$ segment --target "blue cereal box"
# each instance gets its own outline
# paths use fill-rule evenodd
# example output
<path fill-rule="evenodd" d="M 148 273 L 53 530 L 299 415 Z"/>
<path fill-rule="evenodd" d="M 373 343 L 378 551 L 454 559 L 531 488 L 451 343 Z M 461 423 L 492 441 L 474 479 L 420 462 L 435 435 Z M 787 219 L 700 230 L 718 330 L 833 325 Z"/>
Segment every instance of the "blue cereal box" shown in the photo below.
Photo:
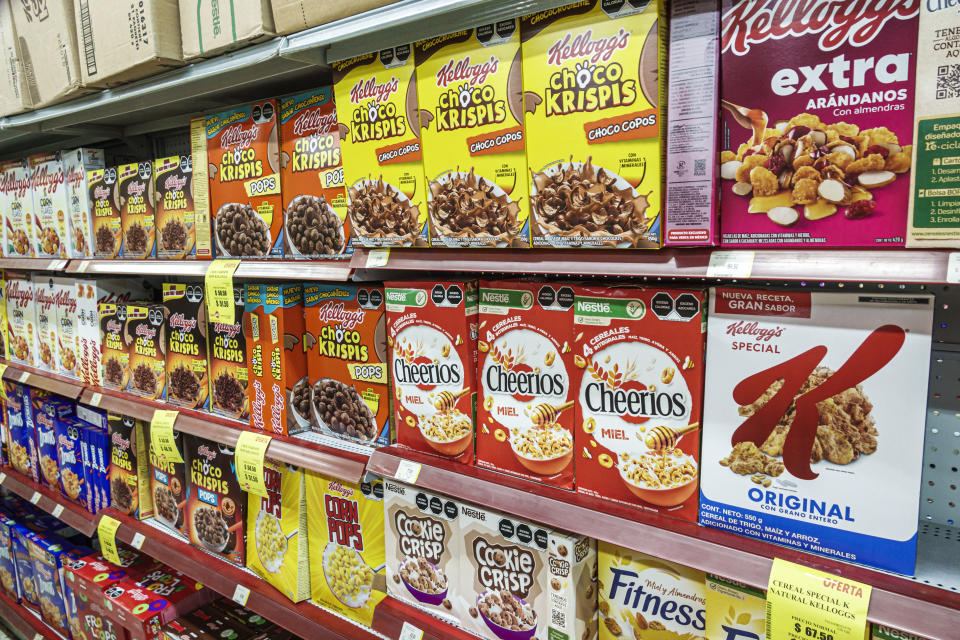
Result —
<path fill-rule="evenodd" d="M 5 513 L 0 515 L 0 588 L 6 596 L 15 602 L 20 602 L 16 565 L 13 553 L 12 528 L 16 523 Z"/>
<path fill-rule="evenodd" d="M 88 509 L 88 496 L 86 491 L 84 467 L 82 451 L 82 437 L 86 423 L 74 417 L 67 416 L 54 419 L 54 428 L 57 459 L 59 467 L 59 487 L 62 495 Z"/>
<path fill-rule="evenodd" d="M 69 416 L 73 413 L 72 403 L 62 399 L 53 397 L 39 398 L 40 409 L 34 413 L 35 435 L 37 446 L 40 481 L 43 485 L 55 490 L 59 490 L 59 465 L 57 455 L 57 446 L 55 432 L 55 422 L 57 418 Z"/>
<path fill-rule="evenodd" d="M 69 637 L 66 601 L 64 595 L 63 559 L 68 559 L 65 553 L 64 541 L 57 536 L 51 535 L 42 535 L 33 533 L 28 538 L 30 553 L 33 560 L 35 577 L 41 615 L 44 621 L 61 634 Z"/>
<path fill-rule="evenodd" d="M 18 586 L 21 597 L 21 603 L 29 607 L 39 610 L 39 600 L 33 562 L 30 554 L 29 537 L 31 533 L 29 529 L 22 524 L 16 523 L 11 528 L 11 539 L 13 556 L 16 567 Z"/>
<path fill-rule="evenodd" d="M 3 382 L 6 398 L 6 413 L 9 437 L 8 449 L 12 467 L 17 471 L 34 480 L 38 479 L 36 464 L 36 452 L 33 429 L 27 428 L 23 409 L 24 401 L 24 391 L 22 385 L 9 382 Z"/>

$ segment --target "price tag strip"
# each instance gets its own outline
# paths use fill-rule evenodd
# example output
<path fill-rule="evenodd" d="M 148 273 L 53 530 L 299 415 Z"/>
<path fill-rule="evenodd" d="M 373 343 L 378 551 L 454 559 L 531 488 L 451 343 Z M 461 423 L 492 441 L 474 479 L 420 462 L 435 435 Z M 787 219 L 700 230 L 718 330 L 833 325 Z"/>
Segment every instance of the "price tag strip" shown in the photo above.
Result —
<path fill-rule="evenodd" d="M 228 260 L 217 259 L 211 262 L 205 274 L 205 292 L 209 316 L 213 321 L 225 324 L 235 324 L 235 313 L 233 289 L 233 276 L 241 261 L 236 259 Z"/>
<path fill-rule="evenodd" d="M 755 253 L 751 251 L 713 251 L 710 256 L 707 271 L 707 278 L 749 278 L 751 274 Z"/>
<path fill-rule="evenodd" d="M 158 409 L 154 413 L 150 426 L 150 440 L 154 453 L 164 462 L 182 463 L 183 459 L 175 440 L 173 427 L 179 414 L 177 410 L 164 410 Z"/>
<path fill-rule="evenodd" d="M 394 479 L 411 485 L 415 485 L 422 467 L 420 463 L 413 462 L 409 460 L 401 460 L 394 475 Z"/>
<path fill-rule="evenodd" d="M 247 492 L 266 497 L 267 493 L 264 482 L 264 456 L 272 438 L 268 434 L 243 431 L 239 436 L 235 450 L 235 462 L 237 479 L 243 489 Z"/>
<path fill-rule="evenodd" d="M 116 539 L 116 532 L 121 523 L 117 520 L 107 515 L 103 515 L 98 525 L 98 537 L 100 542 L 102 555 L 109 561 L 117 565 L 121 565 L 121 560 L 119 556 Z"/>

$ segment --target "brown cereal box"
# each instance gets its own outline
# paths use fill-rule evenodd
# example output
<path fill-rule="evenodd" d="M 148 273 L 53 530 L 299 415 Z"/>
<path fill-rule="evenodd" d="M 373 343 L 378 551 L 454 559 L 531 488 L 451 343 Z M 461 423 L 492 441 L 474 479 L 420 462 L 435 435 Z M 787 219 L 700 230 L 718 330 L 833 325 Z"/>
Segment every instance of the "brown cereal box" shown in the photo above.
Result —
<path fill-rule="evenodd" d="M 26 160 L 4 162 L 0 167 L 3 171 L 4 189 L 6 196 L 6 211 L 4 215 L 4 256 L 9 257 L 34 257 L 33 227 L 34 223 L 34 208 L 32 192 L 32 179 L 31 172 Z"/>
<path fill-rule="evenodd" d="M 384 446 L 391 443 L 390 395 L 388 380 L 386 325 L 383 287 L 377 284 L 361 285 L 305 283 L 304 290 L 306 332 L 304 336 L 309 380 L 303 387 L 294 388 L 293 404 L 295 411 L 308 413 L 312 429 L 366 444 Z"/>
<path fill-rule="evenodd" d="M 122 240 L 120 256 L 127 259 L 156 258 L 155 187 L 153 177 L 153 161 L 144 162 L 131 163 L 118 166 L 117 191 L 117 204 L 121 213 Z"/>
<path fill-rule="evenodd" d="M 108 389 L 125 390 L 130 376 L 129 363 L 130 359 L 128 346 L 124 337 L 124 330 L 126 323 L 127 306 L 125 302 L 112 301 L 106 302 L 97 302 L 99 320 L 100 342 L 100 385 Z"/>
<path fill-rule="evenodd" d="M 665 116 L 665 66 L 666 2 L 623 3 L 589 0 L 521 17 L 527 162 L 530 170 L 531 237 L 534 246 L 652 248 L 660 247 Z"/>
<path fill-rule="evenodd" d="M 60 152 L 51 152 L 30 156 L 29 161 L 33 193 L 33 212 L 34 216 L 33 233 L 34 253 L 36 257 L 45 258 L 67 257 L 67 249 L 69 238 L 69 202 Z"/>
<path fill-rule="evenodd" d="M 444 456 L 467 465 L 474 460 L 474 428 L 476 416 L 477 310 L 477 283 L 473 281 L 412 282 L 385 282 L 388 350 L 394 391 L 394 419 L 397 426 L 397 442 L 413 449 Z"/>
<path fill-rule="evenodd" d="M 189 536 L 186 518 L 186 500 L 188 493 L 185 462 L 173 462 L 157 455 L 151 443 L 149 447 L 149 486 L 154 507 L 154 518 L 169 529 L 185 537 Z M 182 432 L 174 431 L 174 440 L 182 459 L 186 461 Z"/>
<path fill-rule="evenodd" d="M 163 299 L 165 310 L 167 404 L 193 409 L 209 409 L 209 392 L 207 339 L 208 329 L 204 299 L 204 285 L 199 283 L 163 283 Z"/>
<path fill-rule="evenodd" d="M 525 151 L 520 36 L 517 19 L 509 19 L 414 43 L 424 169 L 428 186 L 427 193 L 432 246 L 468 247 L 529 247 L 527 163 Z"/>
<path fill-rule="evenodd" d="M 25 275 L 6 271 L 5 289 L 8 335 L 8 354 L 11 362 L 31 366 L 36 366 L 37 343 L 36 321 L 36 308 L 34 288 L 31 279 Z"/>
<path fill-rule="evenodd" d="M 185 460 L 189 470 L 189 489 L 185 515 L 191 543 L 198 548 L 221 556 L 228 561 L 241 567 L 245 565 L 245 533 L 247 497 L 236 478 L 234 467 L 234 451 L 229 446 L 184 433 Z"/>
<path fill-rule="evenodd" d="M 333 77 L 339 120 L 340 143 L 348 198 L 348 213 L 355 246 L 427 246 L 429 238 L 427 219 L 427 200 L 421 156 L 420 125 L 413 54 L 410 45 L 401 45 L 333 63 Z"/>
<path fill-rule="evenodd" d="M 669 289 L 584 287 L 576 292 L 574 324 L 574 362 L 581 371 L 577 407 L 575 443 L 577 491 L 685 519 L 696 519 L 699 470 L 701 404 L 703 392 L 704 292 Z"/>
<path fill-rule="evenodd" d="M 151 287 L 145 280 L 126 277 L 122 278 L 77 279 L 75 283 L 77 306 L 77 351 L 79 378 L 90 386 L 108 386 L 115 389 L 122 389 L 123 376 L 128 358 L 124 356 L 121 363 L 121 355 L 118 351 L 122 345 L 122 320 L 108 333 L 101 321 L 100 303 L 113 304 L 111 308 L 103 310 L 109 315 L 116 315 L 118 304 L 124 306 L 122 313 L 125 317 L 125 303 L 132 299 L 141 299 L 150 295 Z M 108 370 L 113 381 L 108 384 L 103 380 Z M 116 362 L 108 368 L 104 366 L 110 356 Z M 114 335 L 120 338 L 110 337 L 111 344 L 107 344 L 108 335 Z M 103 355 L 108 347 L 111 355 Z"/>
<path fill-rule="evenodd" d="M 57 345 L 58 341 L 56 291 L 52 277 L 41 272 L 33 272 L 32 278 L 36 315 L 36 328 L 37 350 L 35 354 L 34 366 L 52 373 L 59 373 L 59 368 L 57 356 Z"/>
<path fill-rule="evenodd" d="M 153 515 L 153 505 L 149 475 L 149 426 L 139 419 L 110 412 L 107 417 L 110 442 L 110 461 L 108 474 L 111 506 L 120 512 L 138 519 L 146 519 Z"/>
<path fill-rule="evenodd" d="M 341 257 L 352 253 L 346 196 L 341 162 L 339 130 L 332 86 L 285 97 L 280 101 L 281 151 L 281 169 L 284 200 L 284 258 Z"/>
<path fill-rule="evenodd" d="M 249 401 L 247 391 L 249 374 L 248 368 L 246 338 L 244 331 L 244 287 L 236 284 L 233 289 L 235 321 L 231 324 L 208 322 L 209 349 L 210 411 L 215 414 L 247 422 L 249 415 Z"/>
<path fill-rule="evenodd" d="M 122 242 L 121 223 L 121 210 L 118 202 L 117 167 L 107 167 L 102 169 L 95 169 L 87 173 L 87 179 L 90 207 L 93 214 L 93 253 L 94 257 L 111 259 L 119 256 Z"/>
<path fill-rule="evenodd" d="M 56 325 L 57 329 L 56 358 L 59 374 L 79 379 L 78 345 L 79 333 L 77 288 L 75 279 L 71 278 L 53 277 L 53 282 L 56 307 Z"/>
<path fill-rule="evenodd" d="M 153 400 L 165 400 L 166 380 L 166 341 L 164 335 L 164 325 L 166 321 L 167 311 L 164 304 L 145 301 L 127 302 L 123 338 L 128 350 L 128 378 L 124 391 Z"/>
<path fill-rule="evenodd" d="M 203 224 L 210 225 L 205 213 L 197 214 L 194 204 L 195 179 L 192 155 L 162 157 L 154 161 L 153 174 L 156 210 L 156 256 L 161 259 L 197 259 L 201 257 L 210 258 L 210 241 L 208 228 L 202 230 Z"/>
<path fill-rule="evenodd" d="M 574 287 L 560 283 L 541 283 L 518 281 L 480 281 L 479 310 L 477 429 L 477 465 L 570 489 L 574 480 L 574 451 L 575 401 L 580 371 L 574 365 L 573 336 Z"/>
<path fill-rule="evenodd" d="M 104 154 L 102 149 L 79 148 L 61 152 L 68 197 L 68 233 L 67 252 L 69 258 L 80 259 L 93 257 L 93 218 L 87 176 L 90 171 L 104 168 Z"/>
<path fill-rule="evenodd" d="M 282 255 L 283 203 L 281 193 L 280 158 L 276 100 L 268 100 L 206 116 L 206 129 L 212 229 L 215 237 L 216 255 L 222 257 L 278 257 Z"/>

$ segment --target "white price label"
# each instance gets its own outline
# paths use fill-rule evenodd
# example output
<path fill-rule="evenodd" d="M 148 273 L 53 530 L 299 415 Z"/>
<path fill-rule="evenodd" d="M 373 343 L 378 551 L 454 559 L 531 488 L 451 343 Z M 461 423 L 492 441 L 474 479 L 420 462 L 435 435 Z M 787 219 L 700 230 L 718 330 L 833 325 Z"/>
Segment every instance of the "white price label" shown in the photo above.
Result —
<path fill-rule="evenodd" d="M 380 268 L 386 266 L 388 262 L 390 253 L 390 248 L 380 248 L 376 249 L 372 249 L 369 251 L 365 265 L 366 268 Z"/>
<path fill-rule="evenodd" d="M 404 621 L 398 640 L 421 640 L 423 637 L 423 631 L 408 622 Z"/>
<path fill-rule="evenodd" d="M 145 536 L 141 533 L 137 532 L 133 537 L 131 544 L 135 549 L 140 550 L 145 540 Z"/>
<path fill-rule="evenodd" d="M 43 640 L 44 636 L 40 633 L 39 632 L 34 635 L 33 640 Z"/>
<path fill-rule="evenodd" d="M 242 606 L 245 606 L 250 595 L 250 591 L 247 587 L 238 584 L 232 597 L 233 601 Z"/>
<path fill-rule="evenodd" d="M 92 406 L 99 407 L 99 403 L 101 402 L 102 398 L 102 393 L 96 392 L 92 394 L 89 404 Z"/>
<path fill-rule="evenodd" d="M 749 278 L 751 274 L 755 253 L 754 251 L 713 251 L 710 256 L 707 272 L 707 278 Z"/>
<path fill-rule="evenodd" d="M 35 491 L 32 496 L 31 495 L 30 502 L 34 505 L 36 505 L 39 501 L 41 497 L 40 493 Z"/>
<path fill-rule="evenodd" d="M 30 373 L 26 371 L 22 371 L 19 376 L 18 381 L 22 384 L 26 382 L 29 377 Z"/>
<path fill-rule="evenodd" d="M 396 480 L 412 485 L 416 483 L 421 469 L 421 464 L 407 460 L 401 460 L 394 476 Z"/>
<path fill-rule="evenodd" d="M 58 519 L 63 512 L 64 510 L 64 505 L 60 504 L 57 504 L 51 512 L 51 514 Z"/>
<path fill-rule="evenodd" d="M 960 283 L 960 252 L 951 252 L 948 257 L 948 261 L 946 279 L 946 283 Z"/>

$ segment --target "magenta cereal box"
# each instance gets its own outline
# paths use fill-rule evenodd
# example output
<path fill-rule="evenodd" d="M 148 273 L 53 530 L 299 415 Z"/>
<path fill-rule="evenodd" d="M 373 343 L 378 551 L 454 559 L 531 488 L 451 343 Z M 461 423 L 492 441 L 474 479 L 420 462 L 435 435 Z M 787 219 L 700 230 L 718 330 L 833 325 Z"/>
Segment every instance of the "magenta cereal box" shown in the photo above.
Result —
<path fill-rule="evenodd" d="M 838 2 L 831 0 L 722 0 L 720 113 L 721 243 L 725 246 L 900 246 L 904 245 L 910 186 L 919 1 L 913 0 Z"/>

